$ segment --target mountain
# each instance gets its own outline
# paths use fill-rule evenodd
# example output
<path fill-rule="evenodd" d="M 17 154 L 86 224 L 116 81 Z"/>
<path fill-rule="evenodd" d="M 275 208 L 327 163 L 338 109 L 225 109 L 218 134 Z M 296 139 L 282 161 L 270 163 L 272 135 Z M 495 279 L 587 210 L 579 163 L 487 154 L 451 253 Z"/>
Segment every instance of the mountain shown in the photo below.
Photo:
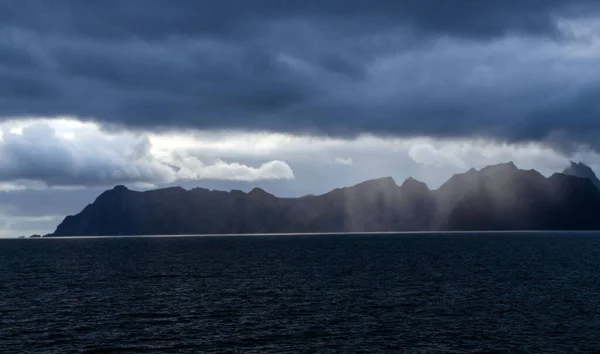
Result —
<path fill-rule="evenodd" d="M 556 173 L 547 179 L 535 170 L 519 170 L 513 165 L 484 168 L 478 175 L 477 182 L 469 185 L 470 189 L 452 206 L 443 229 L 452 230 L 557 230 L 596 229 L 600 228 L 598 217 L 600 213 L 600 190 L 596 189 L 590 180 Z"/>
<path fill-rule="evenodd" d="M 571 175 L 579 177 L 586 178 L 590 179 L 595 186 L 600 190 L 600 181 L 597 177 L 593 170 L 588 166 L 580 162 L 578 163 L 571 161 L 570 166 L 566 168 L 563 172 L 563 174 Z"/>
<path fill-rule="evenodd" d="M 261 233 L 344 232 L 463 230 L 578 230 L 600 229 L 600 192 L 589 179 L 565 174 L 555 174 L 548 178 L 533 170 L 520 170 L 512 162 L 485 167 L 479 171 L 474 169 L 453 176 L 437 190 L 430 190 L 425 183 L 409 178 L 399 185 L 390 177 L 366 181 L 351 187 L 339 188 L 322 195 L 310 195 L 299 198 L 279 198 L 257 187 L 248 193 L 237 190 L 227 192 L 197 188 L 189 190 L 177 187 L 140 192 L 119 186 L 105 192 L 76 215 L 66 217 L 51 236 L 119 235 Z"/>

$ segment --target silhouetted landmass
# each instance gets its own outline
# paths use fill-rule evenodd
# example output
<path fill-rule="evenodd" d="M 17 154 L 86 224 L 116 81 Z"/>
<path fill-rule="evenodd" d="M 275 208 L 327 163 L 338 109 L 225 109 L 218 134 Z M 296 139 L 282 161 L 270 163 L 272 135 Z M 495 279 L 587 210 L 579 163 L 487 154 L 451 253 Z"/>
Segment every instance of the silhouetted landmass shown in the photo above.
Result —
<path fill-rule="evenodd" d="M 600 190 L 600 181 L 597 177 L 593 170 L 588 166 L 580 162 L 578 163 L 571 161 L 570 166 L 566 168 L 563 172 L 563 174 L 571 175 L 590 179 L 595 186 Z"/>
<path fill-rule="evenodd" d="M 118 186 L 101 194 L 96 200 L 77 215 L 66 217 L 51 236 L 186 234 L 338 232 L 466 230 L 579 230 L 600 229 L 600 192 L 589 179 L 558 173 L 547 178 L 534 170 L 519 170 L 512 162 L 454 175 L 437 190 L 430 190 L 425 183 L 409 178 L 399 186 L 390 177 L 366 181 L 351 187 L 336 189 L 322 195 L 297 198 L 279 198 L 257 187 L 248 193 L 237 190 L 227 192 L 196 188 L 189 191 L 179 187 L 140 192 L 130 190 L 123 186 Z"/>

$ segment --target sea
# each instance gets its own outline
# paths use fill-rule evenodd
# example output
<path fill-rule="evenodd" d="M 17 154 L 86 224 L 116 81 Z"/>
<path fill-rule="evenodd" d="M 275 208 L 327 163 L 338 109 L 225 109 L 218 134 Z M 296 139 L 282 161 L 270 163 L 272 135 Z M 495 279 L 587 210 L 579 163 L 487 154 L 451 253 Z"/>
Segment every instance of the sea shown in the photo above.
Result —
<path fill-rule="evenodd" d="M 376 353 L 585 352 L 600 352 L 600 233 L 590 232 L 512 233 L 384 234 L 122 238 L 93 238 L 0 240 L 0 353 Z"/>

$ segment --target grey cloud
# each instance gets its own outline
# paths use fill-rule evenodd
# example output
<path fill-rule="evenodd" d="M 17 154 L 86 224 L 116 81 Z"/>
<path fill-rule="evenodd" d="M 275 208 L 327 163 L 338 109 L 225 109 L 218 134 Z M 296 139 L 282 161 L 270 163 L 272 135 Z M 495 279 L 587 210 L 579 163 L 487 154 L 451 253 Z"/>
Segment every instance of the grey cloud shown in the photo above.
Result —
<path fill-rule="evenodd" d="M 11 69 L 23 69 L 32 68 L 38 66 L 35 50 L 29 46 L 28 37 L 22 31 L 16 30 L 8 30 L 5 28 L 0 31 L 0 66 L 1 66 Z"/>
<path fill-rule="evenodd" d="M 595 1 L 589 0 L 535 0 L 523 1 L 515 0 L 499 2 L 494 0 L 464 1 L 423 0 L 399 1 L 385 0 L 374 3 L 367 0 L 329 0 L 325 1 L 309 0 L 255 0 L 250 2 L 233 0 L 181 0 L 176 3 L 166 0 L 108 0 L 100 2 L 91 0 L 75 1 L 62 0 L 54 2 L 9 0 L 0 3 L 0 21 L 13 25 L 21 25 L 40 30 L 59 33 L 69 32 L 92 38 L 108 39 L 131 38 L 158 39 L 173 36 L 224 35 L 248 35 L 246 26 L 267 21 L 306 18 L 334 21 L 365 22 L 364 26 L 403 24 L 418 31 L 474 37 L 489 37 L 513 33 L 548 34 L 556 31 L 554 19 L 557 15 L 570 16 L 586 12 Z"/>
<path fill-rule="evenodd" d="M 0 2 L 0 119 L 34 115 L 48 116 L 73 115 L 86 120 L 95 120 L 115 129 L 123 126 L 146 130 L 181 129 L 212 129 L 258 130 L 352 136 L 362 133 L 401 136 L 425 135 L 443 138 L 480 136 L 509 141 L 547 141 L 560 148 L 574 143 L 552 143 L 552 137 L 561 134 L 578 143 L 600 147 L 595 137 L 599 132 L 597 99 L 600 77 L 595 74 L 594 59 L 536 57 L 534 46 L 550 43 L 567 46 L 579 42 L 559 31 L 557 19 L 581 19 L 600 14 L 596 0 L 468 1 L 420 0 L 402 1 L 273 1 L 163 1 L 159 0 L 105 1 L 13 1 Z M 476 80 L 472 78 L 475 68 L 484 67 Z M 571 68 L 565 73 L 555 69 L 561 65 Z M 525 43 L 517 46 L 509 40 Z"/>
<path fill-rule="evenodd" d="M 13 100 L 18 102 L 22 105 L 29 104 L 33 102 L 36 102 L 53 99 L 54 95 L 52 89 L 44 80 L 29 73 L 24 73 L 16 71 L 0 70 L 0 76 L 2 80 L 0 84 L 0 100 Z"/>
<path fill-rule="evenodd" d="M 0 181 L 11 182 L 22 180 L 39 181 L 51 186 L 111 185 L 115 183 L 158 182 L 170 179 L 172 172 L 168 167 L 143 158 L 149 155 L 149 146 L 147 141 L 143 139 L 126 144 L 122 141 L 109 141 L 113 146 L 101 148 L 95 147 L 93 141 L 77 141 L 75 145 L 57 138 L 54 129 L 44 124 L 36 124 L 24 128 L 22 134 L 13 134 L 7 130 L 3 131 L 3 139 L 0 143 Z"/>
<path fill-rule="evenodd" d="M 4 47 L 0 46 L 0 63 L 3 67 L 11 69 L 15 69 L 26 68 L 34 65 L 34 60 L 30 54 L 20 48 L 5 46 Z"/>

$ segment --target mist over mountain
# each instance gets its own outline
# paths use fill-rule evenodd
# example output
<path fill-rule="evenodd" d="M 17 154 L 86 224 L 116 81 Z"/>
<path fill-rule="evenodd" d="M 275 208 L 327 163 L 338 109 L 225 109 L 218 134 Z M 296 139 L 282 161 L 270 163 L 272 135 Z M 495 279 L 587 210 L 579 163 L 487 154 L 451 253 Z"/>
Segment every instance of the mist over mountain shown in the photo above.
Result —
<path fill-rule="evenodd" d="M 279 198 L 257 187 L 248 193 L 237 190 L 228 192 L 196 188 L 188 190 L 178 187 L 139 192 L 120 186 L 104 192 L 77 215 L 67 216 L 51 236 L 205 234 L 254 233 L 351 232 L 402 231 L 519 230 L 581 230 L 600 229 L 600 193 L 586 169 L 579 164 L 572 164 L 571 170 L 545 177 L 535 170 L 521 170 L 510 162 L 454 175 L 437 190 L 430 190 L 425 183 L 409 178 L 399 185 L 390 177 L 365 181 L 351 187 L 339 188 L 318 196 L 311 195 L 298 198 Z"/>
<path fill-rule="evenodd" d="M 570 166 L 566 168 L 563 172 L 563 174 L 571 175 L 590 179 L 595 186 L 600 190 L 600 181 L 597 177 L 593 170 L 588 166 L 581 162 L 576 163 L 576 162 L 571 161 Z"/>

